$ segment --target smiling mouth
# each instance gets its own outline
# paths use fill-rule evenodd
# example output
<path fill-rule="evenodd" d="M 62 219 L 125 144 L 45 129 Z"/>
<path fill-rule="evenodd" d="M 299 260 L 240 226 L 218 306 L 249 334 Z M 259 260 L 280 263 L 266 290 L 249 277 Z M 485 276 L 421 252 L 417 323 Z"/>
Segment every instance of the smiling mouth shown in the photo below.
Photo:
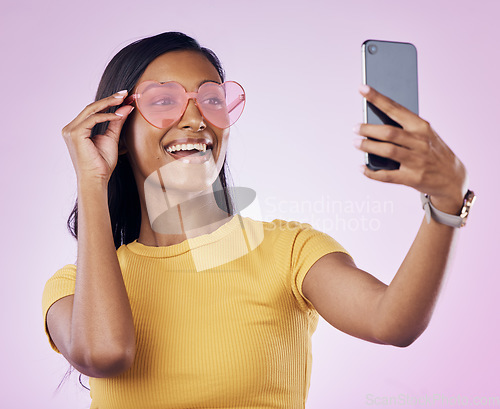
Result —
<path fill-rule="evenodd" d="M 165 152 L 175 159 L 180 160 L 185 163 L 202 163 L 208 161 L 211 156 L 212 158 L 212 144 L 207 144 L 202 143 L 200 144 L 184 144 L 172 145 L 167 148 L 165 148 Z"/>

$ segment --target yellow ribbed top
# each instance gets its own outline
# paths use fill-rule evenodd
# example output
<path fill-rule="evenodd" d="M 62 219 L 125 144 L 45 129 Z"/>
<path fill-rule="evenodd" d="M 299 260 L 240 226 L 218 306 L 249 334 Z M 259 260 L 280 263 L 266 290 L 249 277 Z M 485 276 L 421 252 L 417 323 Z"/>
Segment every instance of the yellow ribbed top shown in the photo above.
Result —
<path fill-rule="evenodd" d="M 311 368 L 311 337 L 317 326 L 319 315 L 302 293 L 302 282 L 309 268 L 323 255 L 333 252 L 347 252 L 337 241 L 307 224 L 276 219 L 271 222 L 257 221 L 237 215 L 215 231 L 166 247 L 153 247 L 134 242 L 121 246 L 117 252 L 134 319 L 137 343 L 137 351 L 133 366 L 121 375 L 111 378 L 90 378 L 92 409 L 191 409 L 195 408 L 254 409 L 304 409 L 309 387 Z M 56 300 L 75 293 L 76 265 L 66 265 L 52 276 L 45 285 L 42 302 L 45 330 L 52 348 L 59 352 L 48 334 L 46 323 L 47 311 Z"/>

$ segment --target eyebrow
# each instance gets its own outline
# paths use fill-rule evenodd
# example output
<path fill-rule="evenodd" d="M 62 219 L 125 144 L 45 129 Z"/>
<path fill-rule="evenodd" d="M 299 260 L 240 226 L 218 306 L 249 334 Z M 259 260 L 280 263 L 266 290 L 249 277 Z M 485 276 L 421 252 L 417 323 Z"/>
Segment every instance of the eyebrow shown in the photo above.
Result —
<path fill-rule="evenodd" d="M 210 80 L 206 79 L 207 80 L 202 80 L 198 85 L 198 89 L 204 84 L 210 82 L 215 83 L 220 85 L 223 83 L 214 80 Z M 149 89 L 150 88 L 154 86 L 154 84 L 150 84 L 144 91 L 143 89 L 143 93 Z M 168 82 L 176 82 L 174 81 L 167 81 L 165 82 L 159 82 L 159 84 L 164 84 Z M 150 80 L 153 81 L 155 80 Z M 136 91 L 135 89 L 135 91 L 134 94 Z"/>
<path fill-rule="evenodd" d="M 204 80 L 202 81 L 198 84 L 198 88 L 202 86 L 204 84 L 208 82 L 212 82 L 220 85 L 222 83 L 217 81 L 211 80 Z"/>

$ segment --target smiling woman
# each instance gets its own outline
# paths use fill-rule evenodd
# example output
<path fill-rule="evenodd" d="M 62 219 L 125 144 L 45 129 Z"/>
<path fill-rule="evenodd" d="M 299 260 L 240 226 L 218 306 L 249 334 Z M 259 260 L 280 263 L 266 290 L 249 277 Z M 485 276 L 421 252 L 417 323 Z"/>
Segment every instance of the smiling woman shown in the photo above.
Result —
<path fill-rule="evenodd" d="M 181 33 L 172 32 L 141 40 L 126 47 L 117 54 L 108 65 L 101 80 L 96 96 L 96 102 L 108 97 L 119 90 L 122 90 L 111 103 L 100 107 L 106 112 L 116 112 L 126 94 L 135 89 L 137 84 L 156 75 L 165 75 L 165 71 L 161 72 L 162 67 L 161 58 L 169 57 L 167 53 L 191 51 L 192 57 L 203 62 L 216 82 L 224 81 L 225 74 L 219 59 L 211 50 L 200 46 L 195 40 Z M 96 139 L 108 129 L 114 133 L 115 138 L 119 138 L 119 152 L 115 169 L 108 178 L 109 207 L 114 241 L 116 248 L 137 238 L 140 229 L 141 219 L 140 214 L 141 210 L 136 181 L 131 166 L 131 158 L 126 155 L 125 140 L 127 136 L 124 132 L 118 137 L 121 126 L 126 130 L 130 128 L 130 120 L 117 122 L 120 118 L 111 117 L 115 122 L 117 129 L 110 129 L 107 122 L 97 122 L 91 129 L 90 138 Z M 222 168 L 218 175 L 228 212 L 232 213 L 232 201 L 227 189 L 227 175 L 229 171 L 223 154 Z M 78 218 L 78 201 L 68 221 L 68 227 L 77 238 Z M 131 121 L 135 124 L 145 126 L 144 121 L 135 120 L 133 113 Z M 125 111 L 123 121 L 127 118 L 129 112 Z M 129 140 L 130 147 L 134 148 L 133 141 Z M 163 157 L 163 151 L 159 150 L 159 157 Z M 149 139 L 148 145 L 152 144 L 152 138 Z M 163 132 L 156 130 L 157 135 Z M 211 141 L 207 139 L 210 148 Z M 155 127 L 149 128 L 154 131 Z"/>
<path fill-rule="evenodd" d="M 241 85 L 225 79 L 218 57 L 182 33 L 166 33 L 136 42 L 120 51 L 106 67 L 95 101 L 62 130 L 75 168 L 78 184 L 78 199 L 68 224 L 78 241 L 78 263 L 62 267 L 46 284 L 42 298 L 47 337 L 53 349 L 63 355 L 73 367 L 90 377 L 92 408 L 181 407 L 303 407 L 307 396 L 311 365 L 310 338 L 319 317 L 302 294 L 301 283 L 309 267 L 325 253 L 345 251 L 334 239 L 303 224 L 278 220 L 266 223 L 242 217 L 232 203 L 242 204 L 231 192 L 225 176 L 229 128 L 241 115 L 246 98 Z"/>
<path fill-rule="evenodd" d="M 438 294 L 455 230 L 432 219 L 423 223 L 413 245 L 390 287 L 357 267 L 348 253 L 336 240 L 304 223 L 276 219 L 269 223 L 240 216 L 241 200 L 228 185 L 225 173 L 229 128 L 242 113 L 246 95 L 239 83 L 225 80 L 221 65 L 215 54 L 182 33 L 165 33 L 135 42 L 121 50 L 106 67 L 95 100 L 62 130 L 77 176 L 78 200 L 67 224 L 78 242 L 78 262 L 61 267 L 46 283 L 42 301 L 45 330 L 52 348 L 83 374 L 90 376 L 92 409 L 131 408 L 304 408 L 309 388 L 312 361 L 311 339 L 320 315 L 339 330 L 374 343 L 408 346 L 426 329 Z M 398 173 L 366 173 L 370 178 L 409 185 L 431 194 L 437 208 L 446 212 L 459 213 L 466 172 L 461 163 L 425 122 L 371 89 L 362 91 L 368 100 L 390 115 L 401 118 L 404 129 L 361 127 L 358 133 L 381 140 L 394 140 L 408 151 L 390 150 L 402 165 Z M 418 161 L 430 141 L 435 150 L 432 161 Z M 360 148 L 384 154 L 378 142 L 364 141 Z M 437 179 L 420 177 L 435 173 L 442 175 Z"/>

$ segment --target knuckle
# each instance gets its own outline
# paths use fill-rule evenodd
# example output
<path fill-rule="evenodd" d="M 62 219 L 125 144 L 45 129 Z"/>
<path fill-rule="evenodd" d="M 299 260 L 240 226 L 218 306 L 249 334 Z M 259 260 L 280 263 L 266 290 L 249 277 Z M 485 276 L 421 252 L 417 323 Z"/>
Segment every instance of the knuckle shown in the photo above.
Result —
<path fill-rule="evenodd" d="M 430 142 L 427 138 L 425 141 L 424 139 L 424 149 L 426 153 L 429 153 L 432 149 L 432 145 L 431 140 Z"/>
<path fill-rule="evenodd" d="M 412 131 L 411 136 L 415 141 L 418 141 L 426 143 L 428 142 L 428 138 L 424 133 L 418 132 L 413 132 Z"/>
<path fill-rule="evenodd" d="M 423 135 L 420 139 L 421 141 L 422 151 L 424 155 L 428 155 L 432 150 L 432 143 L 429 139 L 424 136 Z"/>
<path fill-rule="evenodd" d="M 393 144 L 389 144 L 386 148 L 386 153 L 388 157 L 393 157 L 397 154 L 398 150 L 397 146 L 396 146 Z"/>
<path fill-rule="evenodd" d="M 385 102 L 386 102 L 386 106 L 384 107 L 384 111 L 387 113 L 393 113 L 402 107 L 401 106 L 401 105 L 391 99 L 387 98 Z"/>
<path fill-rule="evenodd" d="M 422 132 L 426 133 L 430 133 L 432 128 L 431 129 L 431 124 L 427 121 L 422 119 L 421 123 L 420 127 L 421 125 Z"/>
<path fill-rule="evenodd" d="M 389 100 L 391 101 L 391 105 L 395 108 L 400 109 L 405 108 L 402 105 L 397 102 L 393 100 Z"/>
<path fill-rule="evenodd" d="M 386 139 L 390 141 L 392 141 L 396 140 L 399 134 L 397 129 L 391 126 L 392 127 L 389 127 L 386 133 Z"/>
<path fill-rule="evenodd" d="M 64 139 L 67 139 L 71 137 L 71 130 L 68 124 L 62 129 L 61 133 Z"/>
<path fill-rule="evenodd" d="M 384 171 L 380 176 L 380 180 L 383 182 L 389 182 L 389 183 L 393 181 L 393 174 L 389 171 Z"/>

